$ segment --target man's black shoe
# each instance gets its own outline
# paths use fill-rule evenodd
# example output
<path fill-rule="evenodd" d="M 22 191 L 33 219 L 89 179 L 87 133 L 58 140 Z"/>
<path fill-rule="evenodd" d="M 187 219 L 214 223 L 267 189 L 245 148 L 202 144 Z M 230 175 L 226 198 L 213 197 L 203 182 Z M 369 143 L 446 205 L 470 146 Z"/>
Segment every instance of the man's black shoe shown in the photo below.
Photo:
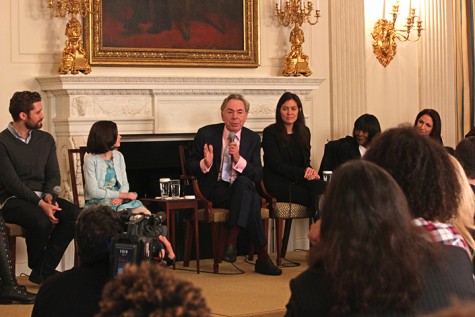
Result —
<path fill-rule="evenodd" d="M 255 266 L 255 272 L 260 274 L 267 275 L 272 275 L 276 276 L 282 274 L 282 270 L 275 266 L 273 262 L 272 262 L 270 258 L 269 258 L 265 260 L 257 260 Z"/>
<path fill-rule="evenodd" d="M 29 278 L 28 278 L 30 282 L 35 283 L 33 284 L 41 285 L 45 280 L 54 275 L 60 273 L 60 272 L 55 270 L 55 272 L 51 275 L 47 275 L 46 277 L 43 273 L 42 275 L 39 269 L 33 269 L 30 274 Z"/>
<path fill-rule="evenodd" d="M 223 261 L 233 263 L 236 261 L 237 251 L 237 249 L 231 244 L 229 244 L 225 249 L 222 259 Z"/>

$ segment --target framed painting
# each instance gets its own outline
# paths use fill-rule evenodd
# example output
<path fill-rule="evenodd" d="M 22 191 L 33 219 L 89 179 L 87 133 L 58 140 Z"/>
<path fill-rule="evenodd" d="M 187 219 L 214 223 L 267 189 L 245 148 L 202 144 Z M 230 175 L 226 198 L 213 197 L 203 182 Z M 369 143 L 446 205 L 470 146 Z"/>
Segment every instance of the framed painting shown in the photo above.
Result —
<path fill-rule="evenodd" d="M 177 66 L 230 67 L 257 67 L 259 63 L 258 12 L 258 0 L 92 0 L 92 11 L 85 19 L 84 44 L 90 65 L 102 66 Z"/>

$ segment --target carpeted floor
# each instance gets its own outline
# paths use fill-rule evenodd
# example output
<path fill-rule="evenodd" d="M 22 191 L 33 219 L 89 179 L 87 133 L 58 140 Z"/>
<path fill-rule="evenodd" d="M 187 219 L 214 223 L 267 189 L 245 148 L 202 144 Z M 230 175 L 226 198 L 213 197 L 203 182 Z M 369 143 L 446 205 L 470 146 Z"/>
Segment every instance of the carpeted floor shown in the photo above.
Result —
<path fill-rule="evenodd" d="M 245 316 L 264 317 L 282 317 L 285 313 L 285 306 L 290 296 L 289 281 L 307 267 L 306 262 L 307 252 L 303 251 L 287 252 L 287 261 L 283 261 L 283 274 L 279 276 L 266 276 L 254 273 L 254 264 L 246 262 L 244 257 L 239 257 L 235 264 L 224 263 L 220 264 L 220 274 L 212 274 L 212 260 L 200 260 L 201 274 L 196 274 L 195 261 L 191 262 L 189 268 L 183 268 L 181 262 L 176 264 L 176 274 L 181 278 L 193 282 L 196 286 L 200 287 L 207 302 L 212 311 L 212 316 L 218 316 L 241 317 Z M 0 317 L 26 317 L 31 315 L 32 305 L 0 305 Z M 27 286 L 30 291 L 37 292 L 39 287 L 30 283 L 26 277 L 18 277 L 19 283 Z M 292 262 L 299 262 L 301 266 L 292 266 Z M 244 272 L 242 275 L 240 270 Z"/>

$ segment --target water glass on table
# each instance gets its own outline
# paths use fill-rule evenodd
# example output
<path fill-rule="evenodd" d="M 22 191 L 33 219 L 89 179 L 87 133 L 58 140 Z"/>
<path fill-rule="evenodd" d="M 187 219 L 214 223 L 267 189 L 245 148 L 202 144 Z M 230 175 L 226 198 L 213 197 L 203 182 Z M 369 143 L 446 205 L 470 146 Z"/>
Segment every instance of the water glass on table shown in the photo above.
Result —
<path fill-rule="evenodd" d="M 181 195 L 181 191 L 180 180 L 178 179 L 172 179 L 171 182 L 171 194 L 172 198 L 179 198 Z"/>
<path fill-rule="evenodd" d="M 168 198 L 170 195 L 170 188 L 171 182 L 170 178 L 160 178 L 160 188 L 161 198 Z"/>

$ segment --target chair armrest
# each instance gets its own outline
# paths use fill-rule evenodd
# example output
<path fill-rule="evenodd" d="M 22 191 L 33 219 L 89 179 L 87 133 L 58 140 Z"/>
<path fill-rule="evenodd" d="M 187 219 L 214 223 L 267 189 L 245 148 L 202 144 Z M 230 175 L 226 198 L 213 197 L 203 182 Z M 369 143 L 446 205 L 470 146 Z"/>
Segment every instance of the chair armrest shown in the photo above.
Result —
<path fill-rule="evenodd" d="M 199 205 L 203 207 L 204 209 L 208 210 L 212 208 L 212 202 L 209 201 L 202 193 L 200 189 L 198 184 L 198 180 L 195 176 L 189 175 L 180 175 L 180 179 L 184 181 L 186 185 L 189 185 L 189 182 L 191 182 L 193 189 L 193 191 L 196 197 L 199 201 Z"/>

